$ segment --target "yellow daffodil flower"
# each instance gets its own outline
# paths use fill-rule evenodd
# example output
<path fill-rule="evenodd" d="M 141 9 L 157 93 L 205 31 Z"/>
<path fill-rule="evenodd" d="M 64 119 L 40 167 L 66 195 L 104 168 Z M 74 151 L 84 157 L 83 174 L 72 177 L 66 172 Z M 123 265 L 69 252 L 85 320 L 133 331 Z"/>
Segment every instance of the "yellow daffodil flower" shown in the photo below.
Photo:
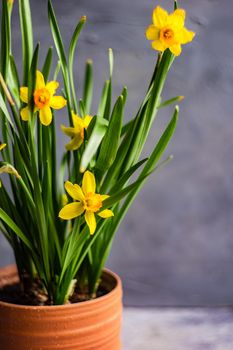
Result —
<path fill-rule="evenodd" d="M 84 130 L 86 130 L 92 118 L 92 116 L 88 115 L 86 115 L 83 119 L 77 115 L 73 112 L 72 111 L 72 115 L 73 127 L 66 127 L 63 125 L 61 125 L 61 129 L 67 136 L 71 137 L 71 141 L 65 146 L 67 150 L 71 151 L 72 150 L 76 150 L 80 147 L 83 142 L 84 138 Z"/>
<path fill-rule="evenodd" d="M 55 81 L 51 81 L 46 84 L 45 83 L 43 75 L 40 71 L 36 71 L 36 84 L 33 96 L 34 98 L 34 112 L 39 111 L 39 115 L 40 121 L 43 125 L 47 126 L 51 123 L 52 119 L 52 113 L 51 108 L 55 109 L 59 109 L 63 108 L 66 104 L 66 100 L 61 96 L 54 96 L 56 90 L 59 86 L 59 83 Z M 20 87 L 20 97 L 23 102 L 28 103 L 28 87 Z M 29 108 L 28 106 L 21 109 L 21 117 L 23 121 L 28 121 L 30 117 Z"/>
<path fill-rule="evenodd" d="M 109 197 L 108 195 L 102 195 L 95 193 L 96 189 L 96 184 L 94 175 L 90 171 L 86 171 L 84 174 L 82 184 L 82 189 L 79 185 L 66 181 L 65 188 L 69 195 L 76 201 L 72 203 L 68 204 L 63 207 L 59 213 L 59 217 L 64 220 L 68 220 L 73 219 L 81 215 L 85 212 L 85 219 L 90 231 L 91 236 L 95 232 L 96 228 L 96 223 L 95 212 L 102 218 L 108 218 L 114 216 L 113 212 L 108 209 L 98 212 L 102 206 L 103 201 Z"/>
<path fill-rule="evenodd" d="M 184 9 L 176 9 L 173 13 L 169 15 L 168 12 L 159 6 L 157 6 L 153 12 L 152 18 L 153 24 L 148 27 L 146 31 L 146 36 L 148 40 L 152 40 L 151 46 L 154 50 L 163 51 L 169 48 L 172 53 L 176 56 L 179 56 L 182 50 L 181 48 L 181 44 L 185 44 L 192 41 L 195 35 L 195 33 L 186 29 L 184 26 L 185 22 L 185 18 L 186 14 Z"/>
<path fill-rule="evenodd" d="M 6 143 L 0 143 L 0 151 L 1 151 L 6 147 Z"/>

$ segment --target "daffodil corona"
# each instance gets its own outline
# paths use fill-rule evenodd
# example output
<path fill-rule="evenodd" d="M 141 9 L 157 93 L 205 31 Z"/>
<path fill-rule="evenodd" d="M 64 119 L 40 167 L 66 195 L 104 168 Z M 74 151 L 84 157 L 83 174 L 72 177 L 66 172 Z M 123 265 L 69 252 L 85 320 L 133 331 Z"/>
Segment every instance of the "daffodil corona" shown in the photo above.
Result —
<path fill-rule="evenodd" d="M 64 206 L 59 213 L 59 217 L 65 220 L 73 219 L 81 215 L 85 212 L 85 219 L 90 231 L 90 234 L 94 234 L 96 227 L 96 223 L 95 212 L 99 216 L 105 219 L 114 216 L 113 212 L 111 210 L 107 209 L 99 211 L 103 205 L 103 201 L 109 197 L 108 195 L 102 195 L 95 193 L 96 189 L 96 184 L 94 175 L 90 171 L 86 171 L 84 174 L 82 184 L 82 188 L 77 184 L 73 184 L 67 180 L 65 184 L 65 188 L 68 193 L 75 201 Z"/>
<path fill-rule="evenodd" d="M 70 151 L 72 150 L 76 150 L 80 147 L 83 142 L 84 138 L 84 131 L 87 129 L 92 118 L 92 116 L 88 115 L 86 115 L 83 119 L 77 115 L 73 112 L 72 111 L 72 115 L 73 127 L 67 127 L 63 125 L 60 126 L 62 130 L 67 136 L 71 137 L 71 141 L 67 144 L 66 145 L 66 149 Z"/>
<path fill-rule="evenodd" d="M 152 40 L 152 48 L 162 52 L 168 48 L 176 56 L 180 55 L 182 50 L 181 45 L 192 41 L 196 33 L 188 30 L 184 27 L 186 14 L 184 9 L 176 9 L 173 13 L 169 15 L 168 12 L 163 9 L 158 5 L 153 12 L 152 18 L 153 24 L 148 27 L 146 31 L 146 36 L 148 40 Z"/>
<path fill-rule="evenodd" d="M 45 83 L 43 75 L 40 71 L 36 71 L 36 86 L 33 94 L 34 100 L 34 112 L 39 111 L 39 115 L 40 121 L 43 125 L 47 126 L 51 124 L 52 118 L 52 113 L 51 108 L 55 109 L 59 109 L 63 108 L 66 104 L 66 100 L 61 96 L 54 96 L 56 91 L 59 86 L 59 83 L 55 81 L 51 81 L 46 84 Z M 28 104 L 28 87 L 20 87 L 20 97 L 23 102 Z M 21 117 L 23 121 L 28 121 L 30 117 L 30 112 L 28 106 L 21 109 Z"/>

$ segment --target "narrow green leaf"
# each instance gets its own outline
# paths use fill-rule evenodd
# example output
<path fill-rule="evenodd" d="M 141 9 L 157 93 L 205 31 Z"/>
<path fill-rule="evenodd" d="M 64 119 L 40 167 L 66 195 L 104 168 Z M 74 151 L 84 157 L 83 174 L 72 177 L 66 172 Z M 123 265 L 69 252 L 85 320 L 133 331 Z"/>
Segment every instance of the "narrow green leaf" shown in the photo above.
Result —
<path fill-rule="evenodd" d="M 134 123 L 134 119 L 131 120 L 125 124 L 122 128 L 121 133 L 121 137 L 125 135 L 130 129 L 131 127 L 132 129 L 132 124 Z"/>
<path fill-rule="evenodd" d="M 2 8 L 1 29 L 1 60 L 0 64 L 1 68 L 1 72 L 3 76 L 7 83 L 9 70 L 9 65 L 10 59 L 9 61 L 11 50 L 11 38 L 10 17 L 10 13 L 7 5 L 7 1 L 2 1 Z"/>
<path fill-rule="evenodd" d="M 83 100 L 80 99 L 79 102 L 79 108 L 81 116 L 83 119 L 85 117 L 87 113 L 86 110 L 85 105 L 83 101 Z"/>
<path fill-rule="evenodd" d="M 85 107 L 86 113 L 86 114 L 90 114 L 91 105 L 92 101 L 93 89 L 93 65 L 92 60 L 88 60 L 86 63 L 85 75 L 84 80 L 83 99 Z"/>
<path fill-rule="evenodd" d="M 19 5 L 20 21 L 22 37 L 22 51 L 23 73 L 23 80 L 24 86 L 27 86 L 28 78 L 29 71 L 33 54 L 33 31 L 31 17 L 30 4 L 29 0 L 19 0 Z"/>
<path fill-rule="evenodd" d="M 31 243 L 25 235 L 21 230 L 13 221 L 0 207 L 0 219 L 6 223 L 14 232 L 24 243 L 32 252 L 34 248 L 31 244 Z"/>
<path fill-rule="evenodd" d="M 109 94 L 108 92 L 110 88 L 110 82 L 108 79 L 105 83 L 103 88 L 101 97 L 98 109 L 98 111 L 97 115 L 102 116 L 100 117 L 104 117 L 106 106 L 108 99 L 108 94 Z"/>
<path fill-rule="evenodd" d="M 11 54 L 10 57 L 10 82 L 11 90 L 13 94 L 13 96 L 17 104 L 17 107 L 20 108 L 20 93 L 19 95 L 20 87 L 20 82 L 18 73 L 17 68 L 15 63 L 14 58 Z"/>
<path fill-rule="evenodd" d="M 0 108 L 2 111 L 7 120 L 13 129 L 14 129 L 14 126 L 12 122 L 11 117 L 9 113 L 4 100 L 1 93 L 0 94 Z"/>
<path fill-rule="evenodd" d="M 117 203 L 122 200 L 125 196 L 132 192 L 139 187 L 139 185 L 151 174 L 149 173 L 148 173 L 143 176 L 144 177 L 139 178 L 134 182 L 123 189 L 113 194 L 103 202 L 103 207 L 101 207 L 101 211 Z"/>
<path fill-rule="evenodd" d="M 138 180 L 143 179 L 143 181 L 139 183 L 139 186 L 134 189 L 128 196 L 125 201 L 122 207 L 115 223 L 115 228 L 113 229 L 117 229 L 118 226 L 125 215 L 130 205 L 136 196 L 138 192 L 142 186 L 147 177 L 148 172 L 149 174 L 154 171 L 156 167 L 159 160 L 167 147 L 167 146 L 175 131 L 178 119 L 179 112 L 179 108 L 177 105 L 176 107 L 172 118 L 160 139 L 149 158 L 141 173 Z M 106 201 L 107 202 L 108 198 Z"/>
<path fill-rule="evenodd" d="M 70 119 L 70 123 L 72 124 L 71 113 L 71 98 L 70 87 L 69 74 L 67 62 L 63 43 L 59 28 L 51 1 L 52 0 L 48 0 L 48 16 L 53 38 L 58 55 L 60 61 L 63 74 L 65 88 L 66 96 L 68 104 L 70 115 L 69 114 Z"/>
<path fill-rule="evenodd" d="M 53 54 L 53 49 L 51 46 L 48 50 L 45 60 L 42 70 L 42 72 L 46 83 L 48 80 L 50 71 L 52 62 Z"/>
<path fill-rule="evenodd" d="M 62 61 L 58 60 L 54 73 L 53 80 L 57 80 L 57 78 L 59 74 L 61 67 L 61 62 Z"/>
<path fill-rule="evenodd" d="M 98 159 L 96 164 L 96 168 L 102 171 L 106 171 L 111 165 L 115 159 L 117 153 L 121 132 L 122 123 L 123 117 L 123 96 L 120 96 L 117 100 L 113 110 L 108 129 L 104 137 L 102 142 Z"/>
<path fill-rule="evenodd" d="M 74 79 L 73 70 L 73 65 L 75 48 L 76 48 L 79 37 L 83 27 L 86 22 L 86 18 L 84 15 L 80 20 L 75 29 L 70 43 L 69 52 L 69 73 L 71 86 L 72 96 L 74 110 L 77 114 L 77 99 L 75 89 Z"/>
<path fill-rule="evenodd" d="M 128 94 L 128 90 L 126 86 L 125 86 L 122 91 L 121 95 L 123 96 L 123 105 L 125 105 L 127 98 Z"/>
<path fill-rule="evenodd" d="M 171 104 L 182 101 L 184 98 L 184 96 L 178 96 L 174 97 L 163 102 L 158 105 L 158 109 L 162 108 Z"/>
<path fill-rule="evenodd" d="M 34 102 L 33 93 L 35 89 L 36 81 L 36 75 L 38 60 L 40 44 L 38 43 L 36 47 L 33 55 L 32 62 L 30 67 L 28 83 L 28 99 L 30 107 L 31 113 L 33 116 Z"/>
<path fill-rule="evenodd" d="M 111 194 L 116 192 L 118 188 L 123 188 L 126 183 L 137 170 L 149 159 L 147 158 L 145 158 L 137 163 L 133 166 L 126 172 L 120 178 L 117 182 L 111 189 L 109 193 L 111 196 Z"/>
<path fill-rule="evenodd" d="M 80 168 L 80 172 L 84 172 L 85 171 L 96 152 L 107 130 L 108 123 L 104 118 L 95 116 L 92 119 L 90 126 L 92 129 L 92 131 L 88 141 L 81 159 Z"/>

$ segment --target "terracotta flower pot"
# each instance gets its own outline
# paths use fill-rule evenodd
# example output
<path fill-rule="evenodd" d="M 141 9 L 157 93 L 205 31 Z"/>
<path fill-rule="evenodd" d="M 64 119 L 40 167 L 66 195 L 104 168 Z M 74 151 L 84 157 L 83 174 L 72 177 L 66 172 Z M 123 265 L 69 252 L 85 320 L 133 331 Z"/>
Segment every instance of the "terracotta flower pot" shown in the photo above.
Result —
<path fill-rule="evenodd" d="M 0 350 L 48 350 L 52 349 L 73 350 L 120 350 L 121 346 L 120 341 L 120 333 L 122 313 L 122 290 L 120 278 L 110 271 L 105 270 L 103 276 L 103 286 L 109 291 L 109 293 L 94 300 L 73 304 L 58 306 L 25 306 L 12 304 L 0 301 Z M 17 282 L 17 275 L 15 267 L 10 266 L 0 270 L 0 287 Z"/>

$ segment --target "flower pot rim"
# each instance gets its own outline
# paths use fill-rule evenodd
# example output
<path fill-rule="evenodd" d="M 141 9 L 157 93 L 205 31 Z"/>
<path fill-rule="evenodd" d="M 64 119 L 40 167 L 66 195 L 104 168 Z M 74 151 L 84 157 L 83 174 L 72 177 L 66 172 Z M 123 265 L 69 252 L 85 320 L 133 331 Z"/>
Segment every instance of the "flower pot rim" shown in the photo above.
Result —
<path fill-rule="evenodd" d="M 63 310 L 67 308 L 79 308 L 79 309 L 87 306 L 91 306 L 91 304 L 95 304 L 102 303 L 106 300 L 110 299 L 115 295 L 113 294 L 118 294 L 122 287 L 122 285 L 120 277 L 114 272 L 107 268 L 104 268 L 103 271 L 104 275 L 112 277 L 115 281 L 115 285 L 111 291 L 104 295 L 94 299 L 80 302 L 60 305 L 52 305 L 48 306 L 48 305 L 43 306 L 31 305 L 20 305 L 3 301 L 0 300 L 0 306 L 3 307 L 10 307 L 12 308 L 31 311 L 36 310 L 46 311 L 53 310 Z M 1 279 L 1 272 L 7 272 L 15 275 L 17 274 L 16 265 L 9 265 L 4 267 L 0 267 L 0 281 Z M 7 276 L 7 274 L 4 275 Z"/>

